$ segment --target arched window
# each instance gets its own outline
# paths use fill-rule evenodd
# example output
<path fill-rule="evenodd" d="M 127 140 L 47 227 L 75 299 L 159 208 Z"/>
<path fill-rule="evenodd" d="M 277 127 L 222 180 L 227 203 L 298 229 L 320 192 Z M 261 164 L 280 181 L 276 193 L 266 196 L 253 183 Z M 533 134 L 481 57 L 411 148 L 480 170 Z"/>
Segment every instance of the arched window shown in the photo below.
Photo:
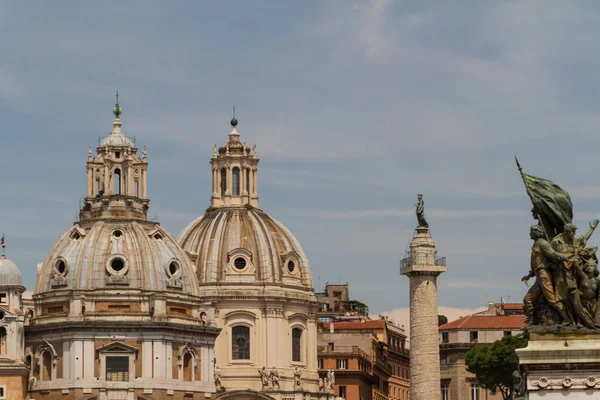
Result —
<path fill-rule="evenodd" d="M 232 195 L 237 196 L 241 195 L 240 194 L 240 170 L 238 167 L 234 167 L 232 171 Z"/>
<path fill-rule="evenodd" d="M 293 328 L 292 331 L 292 361 L 298 362 L 302 361 L 301 353 L 302 347 L 301 341 L 302 337 L 302 330 L 299 328 Z"/>
<path fill-rule="evenodd" d="M 227 175 L 226 170 L 227 169 L 223 168 L 221 170 L 221 183 L 220 181 L 221 187 L 221 196 L 224 196 L 226 191 L 227 185 Z"/>
<path fill-rule="evenodd" d="M 41 380 L 44 381 L 48 381 L 52 379 L 52 354 L 48 351 L 44 351 L 42 354 L 42 373 Z"/>
<path fill-rule="evenodd" d="M 5 328 L 4 327 L 0 327 L 0 355 L 6 355 L 7 353 L 6 345 L 7 333 Z"/>
<path fill-rule="evenodd" d="M 121 194 L 121 173 L 120 169 L 115 169 L 114 174 L 114 194 Z"/>
<path fill-rule="evenodd" d="M 237 326 L 232 328 L 232 359 L 237 360 L 250 360 L 250 328 L 245 326 Z"/>
<path fill-rule="evenodd" d="M 193 357 L 191 353 L 187 351 L 184 355 L 183 360 L 183 381 L 191 382 L 193 379 L 192 380 L 193 374 Z"/>

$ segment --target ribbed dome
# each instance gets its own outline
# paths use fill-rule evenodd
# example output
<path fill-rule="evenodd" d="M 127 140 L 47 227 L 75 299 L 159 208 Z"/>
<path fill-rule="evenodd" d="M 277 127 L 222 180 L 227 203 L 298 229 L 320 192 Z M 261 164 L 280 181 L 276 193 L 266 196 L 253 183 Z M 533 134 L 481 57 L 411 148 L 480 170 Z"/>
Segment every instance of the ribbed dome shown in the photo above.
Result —
<path fill-rule="evenodd" d="M 101 141 L 99 147 L 135 147 L 135 145 L 132 140 L 131 140 L 125 135 L 121 132 L 113 132 L 107 137 Z"/>
<path fill-rule="evenodd" d="M 18 267 L 12 261 L 8 259 L 1 255 L 0 260 L 0 285 L 15 285 L 22 286 L 22 276 L 20 271 Z"/>
<path fill-rule="evenodd" d="M 35 290 L 36 294 L 53 290 L 68 289 L 82 290 L 101 289 L 139 289 L 147 291 L 176 291 L 194 294 L 198 294 L 197 281 L 193 266 L 175 240 L 156 223 L 136 221 L 103 220 L 79 223 L 64 234 L 54 246 L 44 261 L 39 272 Z"/>
<path fill-rule="evenodd" d="M 258 209 L 224 207 L 208 212 L 187 226 L 178 237 L 178 241 L 186 252 L 192 253 L 197 268 L 199 284 L 256 282 L 299 286 L 312 291 L 312 279 L 307 258 L 295 237 L 280 223 Z"/>

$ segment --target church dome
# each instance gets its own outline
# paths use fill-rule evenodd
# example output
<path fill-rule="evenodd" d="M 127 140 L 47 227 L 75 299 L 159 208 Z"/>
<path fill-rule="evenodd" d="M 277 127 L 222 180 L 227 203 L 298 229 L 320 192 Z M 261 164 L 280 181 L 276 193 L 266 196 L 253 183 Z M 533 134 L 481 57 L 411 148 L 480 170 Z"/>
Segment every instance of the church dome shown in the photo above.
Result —
<path fill-rule="evenodd" d="M 109 136 L 102 140 L 99 146 L 100 148 L 111 147 L 135 147 L 134 142 L 121 132 L 112 132 Z"/>
<path fill-rule="evenodd" d="M 197 294 L 198 290 L 194 269 L 183 251 L 172 237 L 156 223 L 132 220 L 98 220 L 94 221 L 82 221 L 76 224 L 62 236 L 54 246 L 40 267 L 35 290 L 35 294 L 63 289 L 76 290 L 116 289 L 127 290 L 136 289 L 146 291 L 170 291 Z"/>
<path fill-rule="evenodd" d="M 16 264 L 2 255 L 0 259 L 0 285 L 9 285 L 22 286 L 22 276 L 20 271 Z"/>
<path fill-rule="evenodd" d="M 286 227 L 259 209 L 242 207 L 223 207 L 208 212 L 187 226 L 178 237 L 178 241 L 184 250 L 191 255 L 196 266 L 199 283 L 209 285 L 229 282 L 238 284 L 254 282 L 269 284 L 287 285 L 312 291 L 312 280 L 308 261 L 299 243 Z"/>

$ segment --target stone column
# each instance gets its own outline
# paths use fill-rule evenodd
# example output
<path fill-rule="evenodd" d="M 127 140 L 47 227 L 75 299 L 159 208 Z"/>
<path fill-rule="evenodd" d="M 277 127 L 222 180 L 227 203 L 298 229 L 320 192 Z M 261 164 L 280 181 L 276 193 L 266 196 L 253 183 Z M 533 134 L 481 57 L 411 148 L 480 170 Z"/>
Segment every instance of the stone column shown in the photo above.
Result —
<path fill-rule="evenodd" d="M 440 381 L 440 364 L 438 330 L 438 311 L 437 276 L 447 270 L 446 265 L 435 265 L 440 263 L 435 261 L 435 244 L 426 227 L 418 227 L 417 232 L 410 244 L 411 254 L 405 261 L 400 273 L 409 277 L 410 282 L 410 400 L 440 400 L 441 396 Z"/>

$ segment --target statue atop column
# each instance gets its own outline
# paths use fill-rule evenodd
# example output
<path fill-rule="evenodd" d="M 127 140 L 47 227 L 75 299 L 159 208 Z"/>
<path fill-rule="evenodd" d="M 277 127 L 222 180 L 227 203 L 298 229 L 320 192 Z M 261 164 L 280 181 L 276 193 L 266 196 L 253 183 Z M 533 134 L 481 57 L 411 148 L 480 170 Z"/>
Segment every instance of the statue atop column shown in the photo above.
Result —
<path fill-rule="evenodd" d="M 576 227 L 573 223 L 573 207 L 570 196 L 567 192 L 551 181 L 525 174 L 517 159 L 517 164 L 528 195 L 533 205 L 532 213 L 538 224 L 531 227 L 530 236 L 534 243 L 532 247 L 530 273 L 522 278 L 525 283 L 535 275 L 536 281 L 527 293 L 524 299 L 525 312 L 527 317 L 529 331 L 568 331 L 584 329 L 600 332 L 600 314 L 598 305 L 600 298 L 600 283 L 598 267 L 597 247 L 588 247 L 587 243 L 600 222 L 596 219 L 589 223 L 590 228 L 585 235 L 576 235 Z"/>
<path fill-rule="evenodd" d="M 418 201 L 416 205 L 415 203 L 416 209 L 416 214 L 418 222 L 418 227 L 423 227 L 428 228 L 429 226 L 425 216 L 424 207 L 423 195 L 422 194 L 418 194 Z"/>

